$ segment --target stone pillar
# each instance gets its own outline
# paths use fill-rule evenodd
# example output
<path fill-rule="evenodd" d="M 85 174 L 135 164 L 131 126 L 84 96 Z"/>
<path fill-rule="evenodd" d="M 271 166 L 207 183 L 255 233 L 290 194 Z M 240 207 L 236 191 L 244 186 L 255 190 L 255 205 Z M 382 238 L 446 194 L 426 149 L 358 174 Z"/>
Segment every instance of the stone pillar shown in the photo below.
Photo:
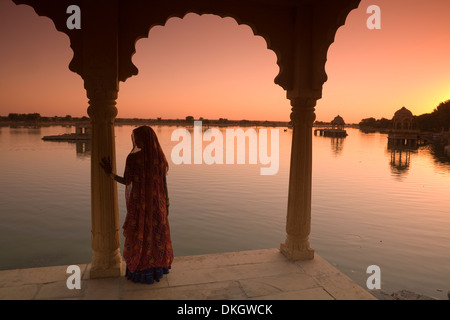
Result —
<path fill-rule="evenodd" d="M 91 215 L 92 225 L 91 236 L 93 255 L 90 273 L 90 278 L 117 277 L 121 275 L 122 258 L 120 252 L 120 234 L 118 208 L 117 187 L 116 182 L 107 175 L 101 167 L 99 163 L 103 157 L 110 157 L 113 168 L 113 172 L 116 172 L 114 120 L 117 114 L 116 101 L 118 92 L 115 90 L 94 90 L 92 92 L 88 89 L 89 106 L 88 113 L 91 119 L 92 127 L 91 176 Z"/>
<path fill-rule="evenodd" d="M 316 100 L 309 98 L 297 98 L 291 100 L 292 110 L 291 117 L 293 128 L 290 171 L 286 228 L 287 236 L 285 242 L 281 244 L 280 250 L 289 260 L 302 260 L 314 258 L 314 250 L 310 247 L 309 236 L 311 228 L 311 194 L 312 172 L 312 126 L 315 119 L 315 111 Z"/>
<path fill-rule="evenodd" d="M 117 277 L 121 275 L 120 231 L 119 224 L 117 188 L 117 183 L 105 173 L 100 164 L 102 158 L 107 157 L 111 158 L 113 171 L 116 172 L 114 121 L 117 114 L 116 102 L 119 89 L 118 71 L 119 61 L 119 0 L 98 0 L 94 1 L 83 1 L 82 12 L 82 26 L 80 31 L 82 35 L 78 44 L 81 51 L 78 68 L 84 80 L 84 84 L 89 102 L 88 113 L 91 121 L 91 242 L 93 253 L 90 274 L 90 278 Z"/>

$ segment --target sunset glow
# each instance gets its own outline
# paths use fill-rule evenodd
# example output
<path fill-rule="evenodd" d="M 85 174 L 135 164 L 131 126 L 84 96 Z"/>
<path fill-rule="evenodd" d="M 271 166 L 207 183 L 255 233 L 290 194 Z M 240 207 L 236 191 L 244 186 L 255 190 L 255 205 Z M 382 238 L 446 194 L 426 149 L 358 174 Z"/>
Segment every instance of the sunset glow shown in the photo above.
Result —
<path fill-rule="evenodd" d="M 139 70 L 139 75 L 121 83 L 117 107 L 121 118 L 184 118 L 189 115 L 212 119 L 222 118 L 256 120 L 289 120 L 290 105 L 282 88 L 273 83 L 279 70 L 275 53 L 268 49 L 264 39 L 254 35 L 250 27 L 237 24 L 234 19 L 208 15 L 187 14 L 183 19 L 171 17 L 164 27 L 158 26 L 150 29 L 149 38 L 138 40 L 133 61 Z M 431 112 L 440 102 L 450 99 L 450 19 L 450 2 L 445 0 L 420 1 L 416 0 L 363 0 L 358 8 L 350 13 L 344 26 L 339 29 L 329 50 L 326 68 L 328 79 L 323 88 L 323 98 L 318 101 L 316 109 L 317 120 L 330 121 L 339 113 L 348 123 L 356 123 L 366 117 L 389 118 L 404 105 L 416 115 Z M 43 116 L 85 116 L 88 105 L 82 79 L 67 68 L 73 55 L 67 36 L 57 31 L 48 18 L 38 16 L 31 7 L 15 4 L 10 0 L 0 0 L 0 100 L 0 116 L 6 116 L 10 113 L 39 113 Z M 373 3 L 381 8 L 381 30 L 370 30 L 365 26 L 369 15 L 365 10 Z"/>

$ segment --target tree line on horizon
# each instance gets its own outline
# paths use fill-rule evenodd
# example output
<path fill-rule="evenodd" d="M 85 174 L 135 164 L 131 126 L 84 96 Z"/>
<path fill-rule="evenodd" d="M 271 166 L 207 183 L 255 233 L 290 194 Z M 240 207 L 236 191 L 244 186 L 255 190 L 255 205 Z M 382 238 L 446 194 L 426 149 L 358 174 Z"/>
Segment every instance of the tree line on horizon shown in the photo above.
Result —
<path fill-rule="evenodd" d="M 44 117 L 39 114 L 41 113 L 9 113 L 7 117 L 3 116 L 0 116 L 0 120 L 4 121 L 23 122 L 29 122 L 33 123 L 42 122 L 67 121 L 86 121 L 90 119 L 87 116 L 79 117 L 74 117 L 67 115 L 63 117 L 59 116 L 49 117 Z"/>
<path fill-rule="evenodd" d="M 441 103 L 430 113 L 423 114 L 418 116 L 413 116 L 413 121 L 417 129 L 421 131 L 437 132 L 450 130 L 450 100 Z M 73 117 L 69 115 L 62 117 L 58 116 L 50 117 L 44 117 L 37 113 L 20 114 L 18 113 L 10 113 L 7 117 L 3 116 L 0 116 L 0 121 L 25 122 L 31 123 L 46 122 L 58 122 L 87 121 L 90 119 L 86 116 L 80 117 Z M 364 129 L 387 130 L 393 128 L 392 119 L 380 118 L 382 119 L 376 119 L 373 117 L 362 119 L 359 123 L 359 128 Z M 177 121 L 183 121 L 190 122 L 194 121 L 194 116 L 188 116 L 183 119 L 177 119 Z M 226 123 L 231 121 L 225 118 L 221 118 L 213 122 Z M 243 120 L 239 120 L 243 123 L 249 124 L 254 121 Z M 198 118 L 208 124 L 211 120 L 200 118 Z M 118 120 L 144 120 L 135 118 L 133 119 L 115 119 Z M 158 122 L 163 121 L 163 119 L 159 117 L 155 119 Z M 258 122 L 265 122 L 263 121 L 255 121 Z M 166 119 L 165 120 L 170 121 L 170 119 Z"/>
<path fill-rule="evenodd" d="M 78 117 L 73 117 L 69 115 L 64 116 L 44 117 L 37 113 L 28 113 L 26 114 L 12 113 L 7 116 L 0 116 L 0 121 L 7 122 L 22 122 L 32 124 L 37 124 L 47 122 L 65 122 L 63 123 L 72 122 L 81 122 L 90 120 L 88 116 Z M 238 124 L 242 125 L 263 124 L 278 124 L 288 123 L 287 121 L 283 122 L 284 121 L 252 120 L 230 120 L 226 118 L 212 119 L 206 119 L 201 116 L 198 120 L 203 122 L 205 124 L 221 124 L 228 125 L 226 124 L 234 125 Z M 155 119 L 129 118 L 117 118 L 115 119 L 117 123 L 139 122 L 172 123 L 193 123 L 196 119 L 192 116 L 186 116 L 185 118 L 177 119 L 162 119 L 160 116 Z"/>
<path fill-rule="evenodd" d="M 449 131 L 450 127 L 450 100 L 440 103 L 431 113 L 427 113 L 417 116 L 413 116 L 413 122 L 418 130 L 423 131 L 434 132 Z M 393 125 L 392 119 L 380 118 L 382 119 L 376 119 L 371 117 L 360 120 L 362 121 L 359 124 L 360 129 L 373 129 L 384 130 L 391 129 Z"/>

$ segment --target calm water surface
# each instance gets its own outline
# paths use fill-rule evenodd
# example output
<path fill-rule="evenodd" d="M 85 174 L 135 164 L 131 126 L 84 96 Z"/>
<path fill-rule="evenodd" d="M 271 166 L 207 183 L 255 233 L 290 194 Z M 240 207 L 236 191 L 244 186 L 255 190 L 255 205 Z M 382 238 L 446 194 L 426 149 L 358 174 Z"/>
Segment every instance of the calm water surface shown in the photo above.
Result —
<path fill-rule="evenodd" d="M 355 129 L 348 129 L 349 136 L 343 140 L 317 136 L 313 137 L 313 177 L 311 245 L 319 254 L 362 286 L 366 286 L 368 265 L 378 265 L 381 269 L 381 288 L 388 292 L 406 289 L 446 300 L 450 284 L 450 162 L 431 147 L 423 147 L 414 152 L 402 153 L 402 163 L 398 163 L 399 153 L 395 155 L 396 162 L 392 162 L 392 152 L 387 149 L 387 136 L 379 133 L 365 134 Z M 74 132 L 74 127 L 53 126 L 36 129 L 0 127 L 0 248 L 1 252 L 0 269 L 23 268 L 56 265 L 89 263 L 92 256 L 90 244 L 90 146 L 82 143 L 55 142 L 41 141 L 42 136 Z M 178 142 L 172 142 L 170 138 L 175 126 L 154 127 L 169 161 L 170 222 L 175 255 L 180 256 L 278 247 L 285 239 L 285 233 L 291 130 L 279 129 L 280 149 L 279 156 L 280 166 L 278 174 L 270 176 L 259 175 L 262 164 L 250 165 L 175 165 L 170 160 L 171 151 Z M 130 136 L 133 126 L 117 126 L 116 134 L 117 170 L 122 175 L 126 157 L 131 148 Z M 120 224 L 122 225 L 126 215 L 123 185 L 118 185 Z"/>

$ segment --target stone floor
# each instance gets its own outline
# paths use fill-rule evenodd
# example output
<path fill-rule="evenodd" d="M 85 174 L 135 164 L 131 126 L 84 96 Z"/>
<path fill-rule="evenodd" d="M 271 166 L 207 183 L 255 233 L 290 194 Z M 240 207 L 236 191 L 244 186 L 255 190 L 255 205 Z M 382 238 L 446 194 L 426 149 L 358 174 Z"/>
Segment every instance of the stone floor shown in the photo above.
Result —
<path fill-rule="evenodd" d="M 288 261 L 277 248 L 229 253 L 179 257 L 175 258 L 171 272 L 158 283 L 151 285 L 136 284 L 124 278 L 89 279 L 90 264 L 79 265 L 82 273 L 81 289 L 68 290 L 66 281 L 70 274 L 66 273 L 68 266 L 62 266 L 0 271 L 0 300 L 34 300 L 49 299 L 56 300 L 67 299 L 102 300 L 247 300 L 255 299 L 260 300 L 376 300 L 376 298 L 316 254 L 314 260 L 294 262 Z"/>

